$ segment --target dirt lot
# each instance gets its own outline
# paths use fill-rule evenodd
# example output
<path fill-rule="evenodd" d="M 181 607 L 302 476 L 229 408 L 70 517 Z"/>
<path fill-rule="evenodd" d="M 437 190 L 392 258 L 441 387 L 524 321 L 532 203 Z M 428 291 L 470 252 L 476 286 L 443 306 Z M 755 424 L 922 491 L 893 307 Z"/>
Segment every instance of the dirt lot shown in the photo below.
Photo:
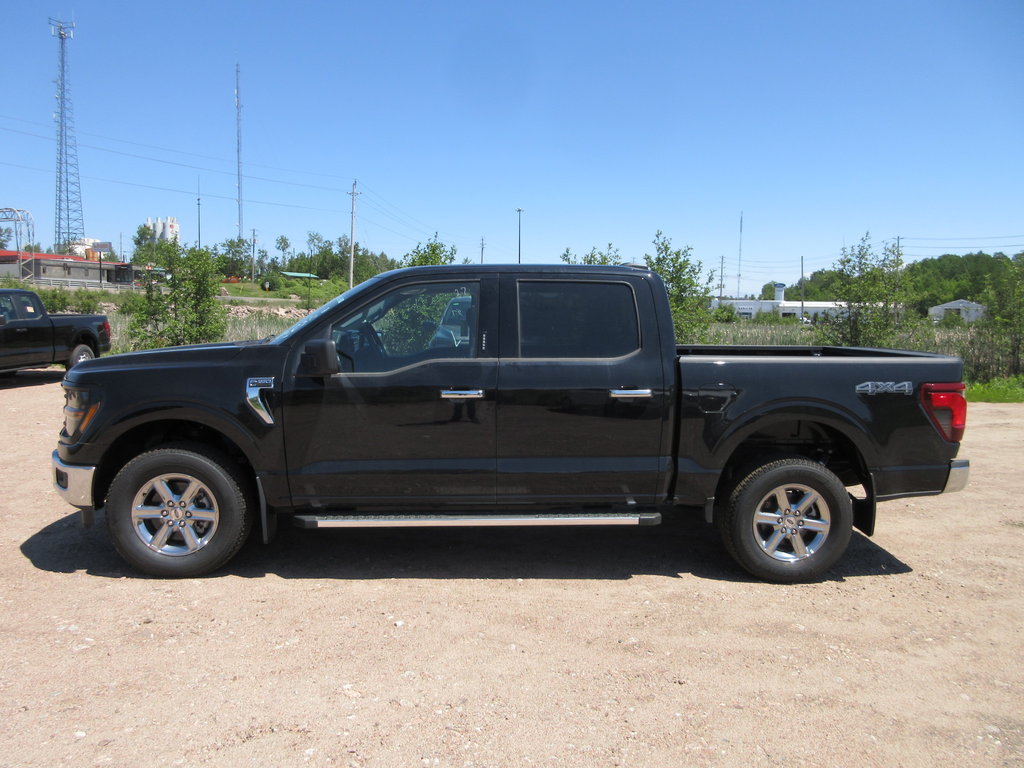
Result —
<path fill-rule="evenodd" d="M 972 459 L 972 482 L 965 493 L 883 504 L 875 538 L 855 537 L 845 561 L 821 584 L 779 587 L 750 581 L 730 563 L 712 532 L 701 525 L 632 530 L 286 532 L 269 548 L 252 542 L 225 572 L 203 580 L 165 581 L 139 577 L 121 564 L 100 525 L 87 534 L 49 485 L 49 457 L 61 422 L 60 372 L 23 372 L 0 387 L 0 422 L 5 470 L 0 480 L 0 766 L 702 766 L 1024 766 L 1024 470 L 1024 405 L 972 405 L 963 455 Z"/>

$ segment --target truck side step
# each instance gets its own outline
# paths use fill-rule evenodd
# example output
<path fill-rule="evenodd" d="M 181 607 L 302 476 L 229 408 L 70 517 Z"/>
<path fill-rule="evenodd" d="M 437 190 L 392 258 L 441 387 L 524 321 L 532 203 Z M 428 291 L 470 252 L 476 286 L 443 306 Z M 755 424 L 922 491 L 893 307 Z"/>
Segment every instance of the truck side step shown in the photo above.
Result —
<path fill-rule="evenodd" d="M 532 514 L 485 514 L 417 515 L 295 515 L 293 519 L 296 526 L 302 528 L 358 528 L 381 527 L 518 527 L 541 526 L 597 526 L 656 525 L 661 524 L 661 514 L 657 512 L 554 514 L 550 513 Z"/>

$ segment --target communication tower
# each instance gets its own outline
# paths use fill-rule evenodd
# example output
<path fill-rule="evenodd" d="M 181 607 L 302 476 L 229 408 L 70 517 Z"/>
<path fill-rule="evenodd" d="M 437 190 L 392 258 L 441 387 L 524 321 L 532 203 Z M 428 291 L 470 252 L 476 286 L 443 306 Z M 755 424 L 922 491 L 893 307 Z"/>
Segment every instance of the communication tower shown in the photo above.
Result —
<path fill-rule="evenodd" d="M 56 197 L 55 228 L 55 248 L 67 253 L 72 243 L 84 237 L 84 226 L 78 163 L 77 145 L 74 132 L 74 124 L 68 77 L 68 41 L 74 38 L 75 22 L 64 22 L 50 18 L 51 34 L 59 39 L 59 63 L 56 98 L 58 102 L 58 110 L 55 116 L 57 127 Z"/>

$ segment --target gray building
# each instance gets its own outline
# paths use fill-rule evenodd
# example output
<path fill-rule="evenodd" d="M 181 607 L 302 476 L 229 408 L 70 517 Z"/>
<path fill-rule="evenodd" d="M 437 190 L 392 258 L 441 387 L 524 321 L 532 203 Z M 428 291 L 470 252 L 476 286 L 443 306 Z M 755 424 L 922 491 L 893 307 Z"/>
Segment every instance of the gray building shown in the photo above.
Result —
<path fill-rule="evenodd" d="M 958 316 L 965 322 L 971 323 L 984 318 L 986 311 L 986 306 L 971 301 L 960 299 L 932 307 L 927 312 L 932 321 L 937 322 L 950 315 Z"/>

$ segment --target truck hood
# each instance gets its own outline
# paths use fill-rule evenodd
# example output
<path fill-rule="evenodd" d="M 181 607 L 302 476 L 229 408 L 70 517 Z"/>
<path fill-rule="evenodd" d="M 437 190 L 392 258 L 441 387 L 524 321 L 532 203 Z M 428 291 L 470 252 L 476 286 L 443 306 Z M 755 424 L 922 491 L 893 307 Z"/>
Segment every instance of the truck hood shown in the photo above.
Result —
<path fill-rule="evenodd" d="M 85 361 L 68 372 L 66 381 L 73 383 L 83 378 L 91 378 L 91 374 L 106 375 L 112 372 L 127 371 L 142 369 L 146 370 L 200 366 L 205 367 L 221 365 L 229 362 L 238 356 L 244 349 L 259 346 L 262 342 L 222 342 L 209 344 L 162 348 L 108 356 Z"/>

